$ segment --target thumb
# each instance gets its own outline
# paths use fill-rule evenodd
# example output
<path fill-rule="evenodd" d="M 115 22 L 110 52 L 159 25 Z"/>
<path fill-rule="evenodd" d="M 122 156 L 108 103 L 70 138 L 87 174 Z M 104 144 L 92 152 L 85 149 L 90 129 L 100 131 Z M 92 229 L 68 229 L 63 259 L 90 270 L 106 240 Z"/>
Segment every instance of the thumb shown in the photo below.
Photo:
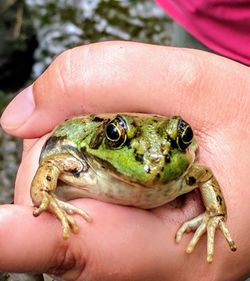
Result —
<path fill-rule="evenodd" d="M 7 108 L 1 119 L 2 127 L 11 134 L 25 138 L 32 138 L 39 137 L 54 128 L 56 124 L 73 115 L 94 112 L 123 112 L 127 111 L 140 112 L 152 112 L 163 115 L 178 114 L 187 120 L 193 119 L 197 124 L 192 123 L 194 127 L 203 125 L 200 119 L 209 120 L 212 125 L 219 119 L 225 117 L 225 111 L 221 111 L 217 104 L 222 104 L 226 107 L 231 107 L 237 113 L 237 104 L 232 107 L 232 103 L 238 92 L 237 83 L 231 83 L 228 89 L 228 94 L 225 98 L 225 84 L 235 80 L 235 72 L 240 71 L 239 81 L 243 86 L 249 75 L 246 67 L 226 59 L 205 52 L 128 42 L 105 42 L 78 47 L 62 53 L 34 83 L 17 96 Z M 214 114 L 215 111 L 219 111 L 220 116 Z M 192 106 L 192 110 L 186 110 Z"/>

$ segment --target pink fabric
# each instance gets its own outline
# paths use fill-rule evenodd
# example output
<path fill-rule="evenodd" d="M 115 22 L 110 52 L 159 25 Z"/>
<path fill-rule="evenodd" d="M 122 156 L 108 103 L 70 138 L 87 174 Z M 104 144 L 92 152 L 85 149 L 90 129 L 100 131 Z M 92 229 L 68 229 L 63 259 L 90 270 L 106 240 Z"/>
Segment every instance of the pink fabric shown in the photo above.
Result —
<path fill-rule="evenodd" d="M 250 65 L 250 0 L 166 0 L 156 0 L 161 7 L 175 20 L 205 45 L 216 52 L 228 57 L 246 64 Z"/>

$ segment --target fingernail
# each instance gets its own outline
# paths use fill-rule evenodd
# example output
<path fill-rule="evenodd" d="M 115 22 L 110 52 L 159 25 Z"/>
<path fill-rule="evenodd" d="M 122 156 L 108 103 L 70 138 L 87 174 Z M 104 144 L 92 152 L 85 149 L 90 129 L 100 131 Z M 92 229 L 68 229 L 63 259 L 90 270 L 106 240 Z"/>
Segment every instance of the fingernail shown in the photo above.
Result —
<path fill-rule="evenodd" d="M 32 85 L 26 88 L 21 92 L 12 100 L 3 113 L 1 117 L 1 124 L 4 129 L 10 130 L 14 130 L 22 126 L 29 118 L 32 114 L 35 108 L 35 105 L 33 96 Z"/>

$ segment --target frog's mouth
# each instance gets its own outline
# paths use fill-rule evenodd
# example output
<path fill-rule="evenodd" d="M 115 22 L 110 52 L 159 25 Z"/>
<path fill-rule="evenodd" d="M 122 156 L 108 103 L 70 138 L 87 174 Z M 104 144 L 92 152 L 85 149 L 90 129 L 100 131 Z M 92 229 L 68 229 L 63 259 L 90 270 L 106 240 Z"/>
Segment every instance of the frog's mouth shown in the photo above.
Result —
<path fill-rule="evenodd" d="M 103 201 L 111 201 L 106 198 L 109 193 L 109 190 L 112 190 L 113 195 L 115 189 L 118 191 L 122 189 L 126 191 L 134 189 L 142 189 L 146 187 L 127 178 L 117 171 L 114 167 L 104 160 L 91 156 L 84 154 L 82 157 L 84 164 L 84 169 L 80 173 L 74 174 L 70 173 L 66 173 L 61 175 L 58 181 L 56 192 L 57 196 L 61 199 L 65 200 L 69 200 L 83 197 L 87 197 L 99 199 L 103 194 L 105 198 Z"/>

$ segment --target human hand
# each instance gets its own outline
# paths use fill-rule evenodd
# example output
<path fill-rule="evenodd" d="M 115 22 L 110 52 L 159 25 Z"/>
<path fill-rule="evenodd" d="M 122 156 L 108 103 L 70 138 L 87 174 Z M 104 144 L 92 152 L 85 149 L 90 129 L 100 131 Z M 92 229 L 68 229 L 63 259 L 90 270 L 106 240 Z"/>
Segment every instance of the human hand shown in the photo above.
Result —
<path fill-rule="evenodd" d="M 1 248 L 0 271 L 25 271 L 48 272 L 56 275 L 65 280 L 144 280 L 242 280 L 249 275 L 248 257 L 250 251 L 248 235 L 250 228 L 248 204 L 250 175 L 248 171 L 250 133 L 250 97 L 248 93 L 250 89 L 249 68 L 232 61 L 204 52 L 124 42 L 110 42 L 80 47 L 63 53 L 55 61 L 33 85 L 17 96 L 2 116 L 1 122 L 4 129 L 11 134 L 26 138 L 22 162 L 17 177 L 14 206 L 0 206 L 0 234 Z M 191 218 L 201 212 L 202 207 L 198 196 L 193 193 L 187 196 L 183 204 L 176 208 L 171 204 L 149 211 L 103 203 L 89 199 L 74 200 L 73 204 L 84 208 L 95 219 L 91 225 L 76 217 L 80 230 L 79 234 L 73 235 L 66 241 L 62 240 L 60 224 L 51 214 L 44 213 L 38 218 L 33 218 L 29 192 L 31 180 L 36 170 L 40 151 L 46 137 L 39 138 L 54 128 L 56 124 L 73 115 L 94 112 L 123 112 L 127 111 L 155 113 L 165 115 L 180 115 L 191 124 L 194 129 L 200 148 L 200 162 L 212 168 L 222 187 L 228 210 L 228 226 L 237 244 L 238 249 L 237 253 L 231 253 L 222 235 L 216 235 L 214 263 L 206 264 L 206 242 L 204 237 L 191 255 L 185 254 L 184 249 L 193 234 L 186 234 L 179 246 L 174 243 L 175 232 L 183 221 Z"/>

